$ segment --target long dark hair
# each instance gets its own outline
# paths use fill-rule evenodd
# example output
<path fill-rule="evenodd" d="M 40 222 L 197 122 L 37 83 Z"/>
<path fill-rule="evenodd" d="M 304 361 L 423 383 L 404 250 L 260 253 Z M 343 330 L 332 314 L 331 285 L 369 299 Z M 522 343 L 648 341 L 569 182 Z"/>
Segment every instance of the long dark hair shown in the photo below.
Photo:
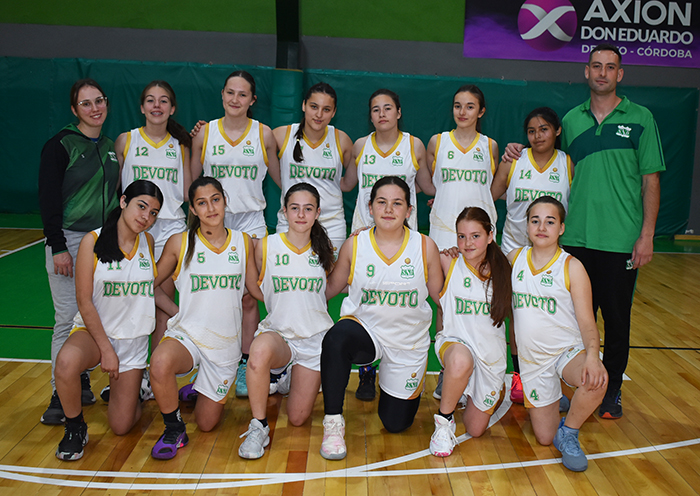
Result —
<path fill-rule="evenodd" d="M 485 97 L 482 91 L 475 85 L 471 84 L 467 84 L 460 87 L 455 93 L 453 97 L 453 105 L 454 103 L 454 98 L 460 93 L 464 92 L 468 92 L 475 96 L 479 103 L 479 111 L 486 108 Z M 481 133 L 481 122 L 483 115 L 480 117 L 478 117 L 476 124 L 476 131 Z"/>
<path fill-rule="evenodd" d="M 552 109 L 548 107 L 539 107 L 530 112 L 525 119 L 523 126 L 526 135 L 527 137 L 528 128 L 530 121 L 534 118 L 539 117 L 552 126 L 554 132 L 561 128 L 561 123 L 558 114 Z M 561 133 L 555 137 L 555 148 L 561 148 Z"/>
<path fill-rule="evenodd" d="M 193 257 L 195 249 L 195 239 L 197 231 L 201 225 L 199 217 L 192 212 L 192 205 L 188 214 L 187 224 L 188 248 L 185 257 L 184 264 L 187 268 Z M 196 190 L 199 188 L 208 185 L 214 186 L 217 191 L 221 193 L 226 205 L 226 194 L 222 185 L 216 178 L 209 176 L 200 176 L 192 182 L 188 190 L 188 199 L 193 206 Z"/>
<path fill-rule="evenodd" d="M 565 221 L 566 214 L 566 210 L 561 202 L 555 198 L 549 195 L 545 195 L 540 197 L 535 200 L 527 207 L 526 214 L 526 219 L 529 221 L 532 209 L 535 205 L 544 203 L 554 205 L 557 209 L 558 213 L 560 217 L 560 222 L 563 224 Z"/>
<path fill-rule="evenodd" d="M 304 104 L 306 104 L 311 96 L 316 93 L 319 93 L 328 95 L 334 100 L 334 106 L 337 106 L 337 95 L 334 89 L 328 84 L 324 82 L 319 82 L 309 88 L 304 98 Z M 303 138 L 303 133 L 305 125 L 305 115 L 301 120 L 299 127 L 295 135 L 295 145 L 293 151 L 293 159 L 298 162 L 303 161 L 303 154 L 301 145 L 301 141 Z"/>
<path fill-rule="evenodd" d="M 102 263 L 116 262 L 124 259 L 124 254 L 120 248 L 118 239 L 117 224 L 122 212 L 121 205 L 118 205 L 108 216 L 94 245 L 94 252 Z M 127 205 L 134 198 L 142 195 L 146 195 L 157 199 L 162 207 L 163 201 L 163 195 L 159 187 L 152 182 L 147 180 L 138 180 L 131 183 L 125 190 L 123 194 L 124 199 Z"/>
<path fill-rule="evenodd" d="M 507 258 L 494 240 L 488 244 L 484 260 L 476 268 L 480 274 L 491 272 L 487 286 L 492 285 L 491 312 L 491 317 L 495 326 L 500 326 L 511 313 L 511 299 L 512 293 L 511 266 Z M 467 207 L 458 215 L 455 225 L 456 230 L 461 221 L 474 221 L 479 223 L 487 233 L 493 233 L 494 229 L 488 214 L 482 209 L 478 207 Z"/>
<path fill-rule="evenodd" d="M 254 79 L 252 75 L 246 71 L 242 70 L 237 70 L 228 75 L 223 86 L 222 91 L 224 91 L 229 80 L 230 79 L 236 77 L 241 77 L 249 83 L 251 92 L 253 97 L 251 104 L 248 109 L 246 114 L 248 118 L 252 118 L 252 104 L 256 99 L 256 84 Z"/>
<path fill-rule="evenodd" d="M 169 116 L 166 129 L 174 138 L 178 140 L 180 144 L 188 148 L 192 148 L 192 139 L 188 131 L 171 116 Z M 144 89 L 141 94 L 140 101 L 141 105 L 143 106 L 149 90 L 154 87 L 162 88 L 168 95 L 173 108 L 177 109 L 176 95 L 172 87 L 166 81 L 160 80 L 153 80 Z"/>
<path fill-rule="evenodd" d="M 318 256 L 321 265 L 328 274 L 332 268 L 334 263 L 334 250 L 333 245 L 327 234 L 326 230 L 319 222 L 316 218 L 310 232 L 312 249 Z M 292 194 L 296 192 L 303 191 L 311 193 L 317 201 L 317 207 L 320 207 L 320 196 L 317 189 L 309 183 L 301 182 L 290 187 L 286 193 L 284 199 L 284 207 L 286 209 Z"/>
<path fill-rule="evenodd" d="M 381 178 L 373 185 L 370 195 L 369 205 L 371 205 L 375 199 L 379 188 L 388 185 L 395 185 L 400 187 L 403 191 L 405 195 L 405 200 L 409 209 L 411 206 L 411 194 L 409 186 L 403 179 L 398 176 L 389 175 Z M 408 220 L 405 218 L 403 223 L 405 227 L 409 228 Z"/>
<path fill-rule="evenodd" d="M 380 88 L 371 95 L 369 99 L 369 115 L 370 125 L 374 126 L 373 125 L 371 120 L 372 110 L 372 100 L 376 97 L 381 95 L 385 95 L 390 97 L 394 103 L 398 111 L 402 110 L 398 94 L 388 89 L 384 88 Z M 400 131 L 401 127 L 401 121 L 402 117 L 400 117 L 397 122 L 397 127 Z"/>

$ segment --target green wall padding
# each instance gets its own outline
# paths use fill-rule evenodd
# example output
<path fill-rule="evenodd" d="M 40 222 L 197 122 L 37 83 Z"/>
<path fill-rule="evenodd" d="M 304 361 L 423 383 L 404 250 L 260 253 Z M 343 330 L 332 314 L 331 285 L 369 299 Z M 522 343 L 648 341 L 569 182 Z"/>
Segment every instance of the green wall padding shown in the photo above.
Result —
<path fill-rule="evenodd" d="M 144 86 L 153 79 L 168 80 L 177 92 L 178 108 L 176 119 L 189 129 L 198 119 L 210 120 L 223 116 L 220 93 L 226 76 L 234 70 L 244 68 L 256 78 L 258 99 L 253 112 L 256 119 L 271 125 L 291 123 L 294 113 L 294 98 L 290 97 L 291 113 L 286 118 L 272 110 L 275 85 L 281 85 L 279 91 L 290 95 L 288 84 L 298 88 L 298 82 L 276 81 L 282 75 L 271 68 L 212 65 L 185 63 L 163 63 L 69 59 L 28 59 L 0 57 L 0 122 L 6 131 L 0 162 L 4 179 L 0 185 L 0 212 L 29 213 L 38 211 L 37 184 L 39 157 L 42 145 L 65 125 L 75 119 L 69 109 L 68 94 L 73 82 L 82 77 L 93 77 L 102 85 L 110 99 L 110 113 L 103 131 L 114 139 L 122 132 L 144 124 L 139 105 L 139 96 Z M 333 124 L 348 133 L 353 140 L 369 133 L 368 100 L 371 93 L 381 87 L 388 87 L 400 94 L 402 107 L 402 129 L 416 135 L 426 144 L 433 134 L 454 128 L 451 112 L 453 94 L 459 86 L 468 83 L 477 83 L 486 95 L 487 110 L 483 122 L 483 132 L 497 141 L 501 150 L 510 141 L 526 142 L 521 122 L 529 111 L 538 106 L 549 105 L 561 115 L 589 96 L 586 84 L 575 84 L 396 75 L 362 72 L 306 70 L 296 103 L 298 109 L 304 89 L 320 81 L 329 82 L 338 92 L 338 109 Z M 651 109 L 658 123 L 666 157 L 667 171 L 662 174 L 661 210 L 657 224 L 657 234 L 683 233 L 689 215 L 699 91 L 695 88 L 621 87 L 619 92 Z M 425 195 L 419 195 L 418 206 L 420 227 L 427 228 L 428 209 Z M 268 195 L 268 224 L 274 229 L 274 213 L 279 207 L 279 195 Z M 346 195 L 346 219 L 350 220 L 354 205 L 355 193 Z"/>

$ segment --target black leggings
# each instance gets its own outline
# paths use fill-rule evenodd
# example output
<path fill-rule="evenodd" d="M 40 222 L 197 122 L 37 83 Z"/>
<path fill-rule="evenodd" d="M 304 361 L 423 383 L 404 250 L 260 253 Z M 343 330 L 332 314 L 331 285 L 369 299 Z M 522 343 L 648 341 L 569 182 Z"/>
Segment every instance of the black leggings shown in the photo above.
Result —
<path fill-rule="evenodd" d="M 345 392 L 349 379 L 352 364 L 367 364 L 372 362 L 376 355 L 376 350 L 371 338 L 363 326 L 351 319 L 341 319 L 326 334 L 323 341 L 321 357 L 321 374 L 325 414 L 331 415 L 342 414 Z M 420 397 L 406 400 L 397 398 L 380 389 L 380 395 L 378 409 L 379 417 L 387 431 L 394 433 L 400 432 L 411 426 L 419 407 Z"/>

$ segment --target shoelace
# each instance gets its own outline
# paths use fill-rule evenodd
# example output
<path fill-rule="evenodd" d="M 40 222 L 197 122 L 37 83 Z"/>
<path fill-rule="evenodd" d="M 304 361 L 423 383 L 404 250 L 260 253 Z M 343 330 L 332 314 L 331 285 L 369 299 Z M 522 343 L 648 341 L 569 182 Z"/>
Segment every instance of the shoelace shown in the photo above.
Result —
<path fill-rule="evenodd" d="M 360 374 L 360 385 L 366 385 L 371 383 L 375 378 L 376 371 L 372 368 L 366 368 L 368 369 L 364 369 L 364 374 Z"/>
<path fill-rule="evenodd" d="M 441 425 L 440 430 L 439 428 L 435 434 L 437 439 L 444 438 L 451 439 L 457 445 L 457 439 L 455 433 L 453 433 L 449 425 L 447 425 Z"/>
<path fill-rule="evenodd" d="M 570 455 L 575 456 L 579 455 L 582 451 L 579 445 L 575 436 L 569 434 L 564 436 L 562 442 L 562 452 L 565 452 Z"/>
<path fill-rule="evenodd" d="M 332 422 L 328 421 L 323 423 L 324 428 L 326 432 L 327 436 L 341 436 L 342 438 L 341 430 L 344 426 L 339 422 Z"/>
<path fill-rule="evenodd" d="M 49 408 L 62 408 L 62 406 L 58 394 L 54 392 L 54 393 L 51 398 Z"/>
<path fill-rule="evenodd" d="M 163 442 L 166 444 L 175 444 L 178 438 L 183 431 L 180 429 L 175 427 L 171 427 L 167 426 L 164 433 L 163 438 Z"/>
<path fill-rule="evenodd" d="M 263 433 L 264 432 L 262 428 L 255 426 L 251 424 L 246 432 L 239 436 L 239 438 L 242 438 L 254 433 L 257 431 L 261 433 Z"/>

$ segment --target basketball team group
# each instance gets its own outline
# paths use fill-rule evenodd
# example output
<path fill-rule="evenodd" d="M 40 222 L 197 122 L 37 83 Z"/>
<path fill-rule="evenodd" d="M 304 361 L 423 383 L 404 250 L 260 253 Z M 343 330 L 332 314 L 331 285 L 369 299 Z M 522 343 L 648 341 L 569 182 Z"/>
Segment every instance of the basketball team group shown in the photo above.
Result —
<path fill-rule="evenodd" d="M 476 85 L 461 86 L 453 95 L 454 130 L 434 135 L 426 145 L 402 129 L 400 96 L 388 89 L 379 89 L 369 97 L 369 116 L 375 131 L 355 141 L 330 124 L 337 110 L 337 93 L 326 83 L 313 84 L 304 95 L 301 122 L 272 129 L 252 118 L 257 98 L 255 79 L 245 70 L 226 77 L 221 94 L 224 116 L 187 130 L 173 119 L 177 106 L 174 89 L 165 81 L 154 80 L 143 89 L 139 104 L 146 123 L 111 140 L 101 133 L 109 108 L 108 97 L 94 79 L 77 80 L 70 92 L 71 111 L 78 118 L 46 143 L 40 157 L 39 198 L 46 243 L 46 265 L 55 312 L 51 354 L 53 395 L 41 422 L 65 427 L 55 455 L 64 461 L 81 459 L 89 437 L 82 406 L 96 403 L 88 372 L 99 365 L 110 383 L 99 395 L 107 405 L 109 426 L 116 435 L 126 435 L 141 418 L 143 400 L 156 399 L 165 428 L 150 452 L 155 459 L 171 459 L 189 441 L 179 402 L 195 402 L 194 419 L 201 432 L 218 428 L 229 394 L 248 398 L 251 420 L 237 451 L 243 459 L 261 458 L 270 442 L 267 408 L 269 394 L 284 394 L 290 424 L 323 421 L 322 457 L 334 461 L 346 457 L 344 401 L 352 366 L 359 366 L 358 400 L 373 401 L 379 385 L 378 416 L 389 434 L 409 430 L 418 411 L 428 363 L 434 302 L 437 322 L 434 349 L 442 368 L 433 396 L 440 400 L 428 449 L 437 457 L 449 457 L 456 445 L 456 416 L 460 415 L 468 435 L 481 436 L 505 396 L 526 406 L 537 443 L 555 446 L 568 470 L 583 471 L 589 466 L 577 434 L 594 411 L 604 420 L 622 417 L 621 385 L 629 354 L 630 313 L 638 268 L 650 261 L 659 202 L 659 174 L 665 167 L 657 126 L 649 110 L 616 93 L 624 73 L 618 48 L 605 44 L 592 50 L 584 72 L 591 98 L 570 110 L 562 120 L 548 107 L 535 108 L 523 120 L 527 144 L 509 143 L 501 157 L 496 142 L 481 133 L 481 120 L 487 110 L 484 94 Z M 263 180 L 268 175 L 283 191 L 275 234 L 267 234 Z M 430 196 L 430 235 L 418 233 L 416 192 Z M 342 195 L 357 188 L 357 199 L 348 236 Z M 495 199 L 505 198 L 508 213 L 497 245 Z M 328 300 L 346 292 L 337 323 L 328 314 Z M 597 310 L 605 322 L 605 347 L 601 362 Z M 311 419 L 319 390 L 323 397 L 324 419 Z M 508 343 L 514 372 L 507 383 Z M 570 400 L 562 392 L 562 381 L 575 390 Z M 261 321 L 258 302 L 264 302 L 267 314 Z M 179 388 L 178 376 L 192 379 Z"/>

